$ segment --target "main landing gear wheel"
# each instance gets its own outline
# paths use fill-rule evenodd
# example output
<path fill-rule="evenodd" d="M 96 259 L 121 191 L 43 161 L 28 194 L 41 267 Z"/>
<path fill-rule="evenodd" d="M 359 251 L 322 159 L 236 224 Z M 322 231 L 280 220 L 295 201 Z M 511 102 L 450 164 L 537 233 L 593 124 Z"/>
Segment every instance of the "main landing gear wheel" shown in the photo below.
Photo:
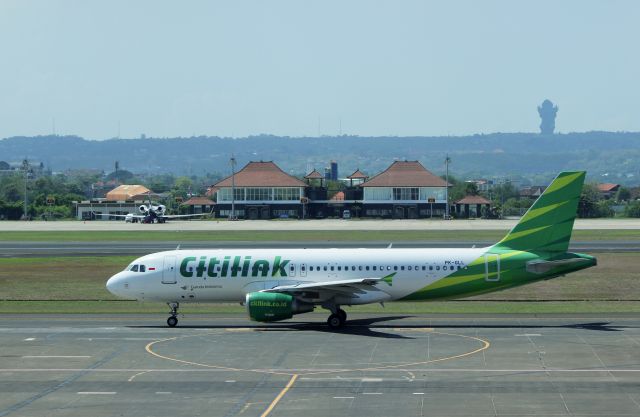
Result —
<path fill-rule="evenodd" d="M 341 317 L 344 326 L 345 321 L 346 323 L 347 318 L 347 314 L 344 310 L 340 309 L 338 309 L 336 313 L 338 315 Z"/>
<path fill-rule="evenodd" d="M 177 317 L 173 316 L 172 316 L 168 318 L 167 321 L 168 326 L 173 327 L 174 327 L 177 325 L 178 321 Z"/>
<path fill-rule="evenodd" d="M 344 317 L 338 313 L 339 314 L 331 314 L 328 319 L 327 322 L 328 326 L 332 329 L 338 329 L 344 326 L 346 320 L 342 318 Z"/>

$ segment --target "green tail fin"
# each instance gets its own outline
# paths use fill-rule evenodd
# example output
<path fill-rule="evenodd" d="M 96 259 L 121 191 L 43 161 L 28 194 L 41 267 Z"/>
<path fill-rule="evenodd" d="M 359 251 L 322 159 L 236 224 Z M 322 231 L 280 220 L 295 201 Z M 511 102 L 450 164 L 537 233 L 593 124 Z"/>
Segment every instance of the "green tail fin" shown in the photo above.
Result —
<path fill-rule="evenodd" d="M 506 249 L 526 251 L 548 251 L 567 252 L 579 201 L 586 173 L 582 171 L 578 172 L 561 172 L 520 220 L 516 226 L 499 242 L 494 246 L 500 249 Z"/>

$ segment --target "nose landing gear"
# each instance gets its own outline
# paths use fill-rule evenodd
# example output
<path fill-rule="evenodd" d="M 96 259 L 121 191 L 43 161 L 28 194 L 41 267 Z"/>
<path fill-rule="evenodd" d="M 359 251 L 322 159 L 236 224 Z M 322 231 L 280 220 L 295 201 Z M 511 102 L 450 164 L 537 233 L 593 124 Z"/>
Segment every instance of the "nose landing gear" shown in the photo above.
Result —
<path fill-rule="evenodd" d="M 179 304 L 178 302 L 169 302 L 171 303 L 167 303 L 171 310 L 171 315 L 167 320 L 167 325 L 170 327 L 174 327 L 177 325 L 178 321 L 177 316 L 178 312 Z"/>

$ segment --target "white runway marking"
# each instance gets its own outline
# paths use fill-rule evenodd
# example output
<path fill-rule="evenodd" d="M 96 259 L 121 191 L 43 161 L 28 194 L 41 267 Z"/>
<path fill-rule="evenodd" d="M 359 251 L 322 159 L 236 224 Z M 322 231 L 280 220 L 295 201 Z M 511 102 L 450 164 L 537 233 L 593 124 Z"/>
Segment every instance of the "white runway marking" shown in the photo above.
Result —
<path fill-rule="evenodd" d="M 25 338 L 24 341 L 33 341 L 36 339 L 32 337 L 29 338 Z"/>
<path fill-rule="evenodd" d="M 381 382 L 384 380 L 381 378 L 362 378 L 362 382 Z"/>
<path fill-rule="evenodd" d="M 375 372 L 405 373 L 409 371 L 427 373 L 595 373 L 640 373 L 640 369 L 615 369 L 611 368 L 593 369 L 458 369 L 412 368 L 408 369 L 398 368 L 396 369 L 376 369 Z M 193 373 L 198 372 L 219 373 L 230 372 L 229 370 L 223 369 L 136 369 L 114 368 L 110 369 L 106 368 L 99 369 L 81 368 L 0 368 L 0 373 L 17 372 L 78 372 L 111 373 L 152 372 L 177 373 Z M 353 370 L 347 369 L 269 369 L 269 371 L 284 373 L 309 372 L 350 372 Z M 343 378 L 343 380 L 362 380 L 362 378 Z M 314 380 L 322 378 L 313 378 L 303 377 L 302 380 Z"/>
<path fill-rule="evenodd" d="M 163 395 L 172 394 L 172 392 L 155 392 L 155 394 L 159 395 Z"/>
<path fill-rule="evenodd" d="M 353 399 L 356 397 L 350 396 L 335 396 L 332 398 L 337 399 Z"/>
<path fill-rule="evenodd" d="M 542 335 L 540 334 L 516 334 L 515 337 L 539 337 Z"/>
<path fill-rule="evenodd" d="M 114 395 L 117 393 L 115 392 L 77 392 L 77 394 L 82 395 Z"/>
<path fill-rule="evenodd" d="M 77 338 L 76 340 L 96 341 L 97 340 L 115 340 L 136 341 L 142 341 L 157 340 L 157 337 L 150 337 L 146 338 L 136 337 L 124 337 L 120 338 L 116 337 L 95 337 L 91 338 Z"/>
<path fill-rule="evenodd" d="M 36 358 L 89 358 L 92 356 L 80 355 L 24 355 L 26 356 L 22 356 L 22 358 L 27 358 L 31 359 Z"/>
<path fill-rule="evenodd" d="M 379 392 L 364 392 L 361 394 L 366 395 L 383 395 L 383 393 Z"/>
<path fill-rule="evenodd" d="M 422 392 L 414 392 L 413 395 L 424 395 L 424 393 Z"/>

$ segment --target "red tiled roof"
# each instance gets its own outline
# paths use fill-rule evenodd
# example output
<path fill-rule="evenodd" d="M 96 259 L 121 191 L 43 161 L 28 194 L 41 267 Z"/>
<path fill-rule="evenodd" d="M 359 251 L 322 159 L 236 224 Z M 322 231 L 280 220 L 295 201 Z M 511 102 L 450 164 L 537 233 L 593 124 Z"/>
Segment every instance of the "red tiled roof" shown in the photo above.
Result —
<path fill-rule="evenodd" d="M 384 171 L 358 186 L 365 187 L 443 187 L 449 185 L 442 179 L 425 169 L 423 165 L 417 161 L 395 161 Z"/>
<path fill-rule="evenodd" d="M 234 180 L 236 187 L 307 187 L 308 185 L 302 181 L 284 172 L 274 163 L 270 161 L 266 162 L 250 162 L 239 171 L 235 173 Z M 213 185 L 213 187 L 219 188 L 232 186 L 232 180 L 230 176 Z"/>
<path fill-rule="evenodd" d="M 480 204 L 482 205 L 491 204 L 491 202 L 485 198 L 479 195 L 468 195 L 466 196 L 460 200 L 456 201 L 455 204 L 464 204 L 475 205 Z"/>
<path fill-rule="evenodd" d="M 182 203 L 182 205 L 211 205 L 215 204 L 213 201 L 205 197 L 193 197 L 188 200 Z"/>
<path fill-rule="evenodd" d="M 303 178 L 307 179 L 324 179 L 324 176 L 316 170 L 314 169 L 313 171 L 308 174 Z"/>
<path fill-rule="evenodd" d="M 604 183 L 602 184 L 598 184 L 597 186 L 599 191 L 602 192 L 611 192 L 616 190 L 619 186 L 619 184 L 608 183 Z"/>
<path fill-rule="evenodd" d="M 345 199 L 345 193 L 341 191 L 340 191 L 330 198 L 331 201 L 344 201 Z"/>
<path fill-rule="evenodd" d="M 346 178 L 351 179 L 364 179 L 368 178 L 368 176 L 360 171 L 358 168 L 357 170 Z"/>

